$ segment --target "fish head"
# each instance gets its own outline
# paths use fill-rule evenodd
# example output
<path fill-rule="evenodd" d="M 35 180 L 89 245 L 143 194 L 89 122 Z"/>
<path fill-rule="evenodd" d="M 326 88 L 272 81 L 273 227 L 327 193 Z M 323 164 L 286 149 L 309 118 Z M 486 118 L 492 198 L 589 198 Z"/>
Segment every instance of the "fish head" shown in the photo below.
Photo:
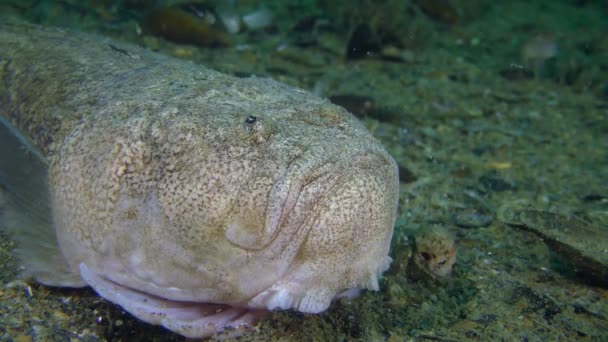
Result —
<path fill-rule="evenodd" d="M 358 289 L 378 290 L 377 278 L 391 263 L 388 254 L 396 213 L 399 183 L 396 164 L 379 143 L 352 115 L 322 99 L 314 105 L 283 108 L 275 103 L 269 109 L 256 105 L 236 107 L 226 106 L 203 112 L 176 108 L 162 111 L 152 119 L 148 116 L 132 116 L 126 122 L 83 122 L 66 141 L 51 173 L 54 189 L 55 215 L 59 241 L 66 259 L 97 292 L 147 322 L 163 325 L 186 336 L 198 337 L 210 335 L 203 327 L 210 321 L 206 310 L 201 323 L 193 319 L 205 304 L 222 305 L 240 310 L 296 309 L 302 312 L 317 313 L 326 310 L 335 297 L 353 294 Z M 214 326 L 235 322 L 232 316 L 223 317 Z"/>
<path fill-rule="evenodd" d="M 357 120 L 337 106 L 324 104 L 305 110 L 286 110 L 270 115 L 258 108 L 228 112 L 208 120 L 227 120 L 231 122 L 198 122 L 198 128 L 193 119 L 173 124 L 167 149 L 185 145 L 178 158 L 165 165 L 155 196 L 167 224 L 162 241 L 170 241 L 186 256 L 182 271 L 192 277 L 190 292 L 214 293 L 207 297 L 201 295 L 197 300 L 227 303 L 262 309 L 295 309 L 305 312 L 319 312 L 325 310 L 337 295 L 350 289 L 364 288 L 378 290 L 377 276 L 387 268 L 390 261 L 388 253 L 396 212 L 398 193 L 398 176 L 395 162 Z M 226 129 L 208 130 L 209 125 Z"/>

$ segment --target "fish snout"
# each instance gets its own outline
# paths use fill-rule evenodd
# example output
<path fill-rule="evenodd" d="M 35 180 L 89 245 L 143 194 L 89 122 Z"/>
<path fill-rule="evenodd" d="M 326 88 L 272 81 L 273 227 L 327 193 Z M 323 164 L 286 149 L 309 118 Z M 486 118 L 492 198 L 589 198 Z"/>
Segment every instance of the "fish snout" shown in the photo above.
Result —
<path fill-rule="evenodd" d="M 277 309 L 296 309 L 302 312 L 317 313 L 326 310 L 334 298 L 345 292 L 356 293 L 358 289 L 378 290 L 378 278 L 388 267 L 391 260 L 388 255 L 396 214 L 399 184 L 396 163 L 385 153 L 374 153 L 343 158 L 344 162 L 334 164 L 333 171 L 304 186 L 299 193 L 299 202 L 308 202 L 307 213 L 301 222 L 306 227 L 305 234 L 285 276 L 249 301 L 249 305 L 256 308 Z M 292 214 L 298 214 L 298 204 Z"/>

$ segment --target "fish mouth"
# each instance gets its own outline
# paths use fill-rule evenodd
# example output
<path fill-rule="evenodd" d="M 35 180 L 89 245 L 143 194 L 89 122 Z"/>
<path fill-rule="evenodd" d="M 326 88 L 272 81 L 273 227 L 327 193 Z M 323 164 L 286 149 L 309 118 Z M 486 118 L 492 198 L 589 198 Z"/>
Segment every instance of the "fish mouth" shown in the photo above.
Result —
<path fill-rule="evenodd" d="M 232 304 L 221 303 L 199 302 L 186 297 L 168 299 L 165 294 L 142 289 L 146 287 L 121 285 L 130 283 L 115 279 L 83 262 L 79 266 L 81 278 L 102 297 L 118 305 L 142 321 L 161 326 L 189 338 L 201 338 L 221 335 L 235 337 L 247 332 L 273 309 L 294 309 L 308 313 L 316 313 L 326 310 L 334 299 L 344 292 L 356 293 L 358 288 L 378 289 L 376 277 L 387 267 L 388 252 L 374 266 L 359 273 L 355 282 L 345 285 L 332 283 L 335 279 L 325 281 L 327 277 L 339 278 L 341 274 L 317 274 L 315 270 L 294 261 L 301 248 L 305 245 L 312 228 L 310 222 L 314 220 L 316 205 L 323 205 L 332 198 L 332 193 L 353 178 L 352 167 L 361 170 L 354 175 L 374 173 L 378 163 L 390 163 L 389 155 L 371 150 L 356 149 L 353 153 L 333 153 L 327 157 L 314 159 L 307 152 L 293 159 L 271 188 L 264 232 L 252 252 L 260 260 L 265 261 L 256 268 L 247 267 L 239 272 L 232 285 L 239 289 L 242 297 Z M 266 278 L 261 272 L 269 270 Z"/>
<path fill-rule="evenodd" d="M 98 274 L 89 268 L 85 263 L 81 263 L 79 267 L 81 278 L 102 297 L 120 306 L 135 317 L 147 323 L 163 326 L 169 330 L 189 338 L 205 338 L 213 336 L 223 338 L 235 338 L 252 330 L 255 325 L 263 318 L 268 315 L 270 311 L 222 304 L 170 300 L 118 284 Z"/>
<path fill-rule="evenodd" d="M 243 306 L 236 306 L 224 304 L 171 300 L 121 285 L 98 274 L 89 268 L 85 263 L 81 263 L 79 267 L 81 278 L 101 297 L 120 306 L 136 318 L 147 323 L 161 326 L 184 337 L 197 339 L 213 337 L 221 340 L 236 338 L 256 330 L 255 326 L 263 319 L 271 314 L 270 309 L 262 309 Z M 337 294 L 333 298 L 350 297 L 356 297 L 359 293 L 358 289 L 351 289 Z M 280 308 L 276 304 L 274 308 Z"/>

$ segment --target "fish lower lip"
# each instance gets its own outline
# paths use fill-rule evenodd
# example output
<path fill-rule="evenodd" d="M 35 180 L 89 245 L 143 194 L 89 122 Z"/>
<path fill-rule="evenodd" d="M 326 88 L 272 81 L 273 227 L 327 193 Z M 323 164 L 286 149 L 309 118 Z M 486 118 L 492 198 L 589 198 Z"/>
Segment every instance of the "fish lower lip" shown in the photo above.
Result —
<path fill-rule="evenodd" d="M 250 329 L 261 319 L 269 313 L 268 311 L 224 304 L 206 303 L 182 301 L 175 301 L 152 295 L 119 284 L 107 279 L 91 270 L 85 263 L 81 263 L 79 267 L 82 278 L 102 297 L 117 304 L 137 318 L 148 323 L 162 326 L 172 331 L 189 338 L 199 338 L 210 337 L 220 333 L 225 337 L 237 337 Z"/>

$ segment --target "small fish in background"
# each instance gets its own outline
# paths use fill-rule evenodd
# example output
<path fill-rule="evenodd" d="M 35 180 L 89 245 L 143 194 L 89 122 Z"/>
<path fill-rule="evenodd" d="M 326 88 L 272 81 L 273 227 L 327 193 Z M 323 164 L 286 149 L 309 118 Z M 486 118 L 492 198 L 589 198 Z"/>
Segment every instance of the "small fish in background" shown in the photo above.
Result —
<path fill-rule="evenodd" d="M 309 92 L 263 78 L 238 78 L 104 37 L 13 22 L 1 22 L 0 31 L 0 180 L 7 205 L 2 212 L 0 226 L 18 243 L 17 253 L 27 276 L 52 287 L 91 287 L 102 297 L 118 305 L 142 321 L 158 325 L 189 338 L 240 336 L 272 310 L 296 310 L 307 314 L 326 311 L 336 297 L 358 293 L 360 289 L 379 290 L 378 278 L 392 262 L 388 254 L 397 212 L 399 183 L 397 163 L 351 113 Z"/>
<path fill-rule="evenodd" d="M 400 247 L 391 268 L 390 273 L 405 281 L 417 281 L 421 280 L 430 282 L 441 283 L 450 278 L 454 265 L 457 260 L 457 246 L 454 237 L 443 227 L 435 226 L 431 226 L 399 237 L 395 242 Z"/>

